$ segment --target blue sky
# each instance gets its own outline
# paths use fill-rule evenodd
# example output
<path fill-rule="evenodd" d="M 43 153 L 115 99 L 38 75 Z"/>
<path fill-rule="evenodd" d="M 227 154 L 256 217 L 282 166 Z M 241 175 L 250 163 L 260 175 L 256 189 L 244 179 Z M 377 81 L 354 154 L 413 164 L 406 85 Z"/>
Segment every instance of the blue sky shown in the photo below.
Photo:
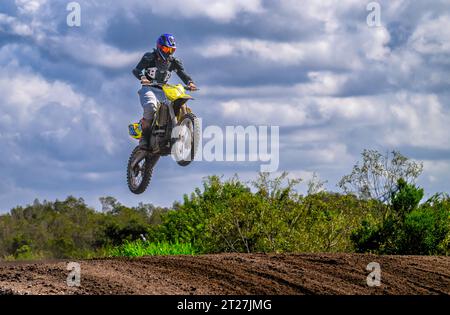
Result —
<path fill-rule="evenodd" d="M 0 212 L 8 211 L 11 207 L 32 202 L 35 198 L 52 200 L 72 195 L 83 198 L 98 209 L 100 196 L 113 195 L 128 206 L 142 202 L 168 206 L 200 185 L 205 176 L 215 174 L 231 177 L 235 172 L 245 180 L 255 178 L 260 163 L 199 162 L 182 169 L 168 157 L 159 161 L 149 191 L 137 197 L 127 190 L 125 178 L 126 160 L 135 143 L 127 136 L 127 125 L 141 116 L 137 93 L 140 85 L 130 72 L 145 52 L 151 50 L 158 35 L 167 32 L 174 33 L 178 44 L 177 55 L 200 87 L 192 106 L 205 125 L 275 125 L 280 126 L 280 169 L 307 181 L 315 171 L 327 184 L 328 190 L 339 190 L 335 185 L 341 177 L 350 172 L 364 147 L 384 152 L 396 149 L 411 158 L 424 162 L 424 171 L 419 181 L 429 194 L 449 190 L 450 166 L 450 5 L 448 1 L 379 1 L 381 9 L 381 27 L 369 27 L 366 22 L 368 1 L 344 0 L 337 1 L 191 0 L 113 0 L 106 1 L 78 0 L 81 7 L 81 27 L 68 27 L 66 6 L 69 1 L 43 0 L 0 0 Z"/>

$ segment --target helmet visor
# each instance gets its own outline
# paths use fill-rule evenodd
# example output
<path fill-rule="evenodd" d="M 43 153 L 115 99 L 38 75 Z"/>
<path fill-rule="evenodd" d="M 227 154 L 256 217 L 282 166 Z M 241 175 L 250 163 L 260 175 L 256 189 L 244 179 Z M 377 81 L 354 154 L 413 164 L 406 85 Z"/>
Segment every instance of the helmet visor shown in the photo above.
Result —
<path fill-rule="evenodd" d="M 176 49 L 175 47 L 170 47 L 161 45 L 161 47 L 160 48 L 163 53 L 170 55 L 174 53 Z"/>

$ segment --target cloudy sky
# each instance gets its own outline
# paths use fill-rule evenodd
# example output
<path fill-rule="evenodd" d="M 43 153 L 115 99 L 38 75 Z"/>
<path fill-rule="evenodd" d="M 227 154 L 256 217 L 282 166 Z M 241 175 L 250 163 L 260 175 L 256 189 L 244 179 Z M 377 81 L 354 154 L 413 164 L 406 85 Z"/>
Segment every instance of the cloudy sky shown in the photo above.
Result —
<path fill-rule="evenodd" d="M 36 198 L 53 200 L 71 195 L 82 197 L 92 206 L 99 208 L 98 196 L 113 195 L 125 204 L 134 205 L 140 202 L 168 205 L 200 185 L 204 176 L 214 174 L 230 176 L 237 172 L 243 179 L 255 178 L 260 162 L 199 162 L 182 169 L 168 157 L 158 163 L 149 191 L 139 196 L 132 195 L 126 188 L 125 169 L 128 156 L 135 143 L 127 135 L 127 125 L 142 115 L 137 93 L 140 85 L 130 72 L 144 52 L 151 50 L 158 35 L 167 32 L 175 34 L 178 45 L 176 53 L 201 89 L 191 106 L 206 126 L 249 125 L 275 125 L 280 127 L 280 169 L 307 180 L 315 172 L 328 181 L 327 188 L 334 191 L 340 177 L 349 173 L 364 147 L 384 152 L 395 149 L 413 159 L 424 161 L 424 172 L 419 182 L 429 192 L 450 191 L 450 4 L 448 0 L 421 1 L 399 0 L 379 1 L 381 12 L 381 27 L 368 27 L 366 0 L 295 1 L 233 0 L 108 0 L 104 1 L 80 0 L 81 27 L 67 26 L 67 0 L 0 0 L 0 212 L 31 202 Z"/>

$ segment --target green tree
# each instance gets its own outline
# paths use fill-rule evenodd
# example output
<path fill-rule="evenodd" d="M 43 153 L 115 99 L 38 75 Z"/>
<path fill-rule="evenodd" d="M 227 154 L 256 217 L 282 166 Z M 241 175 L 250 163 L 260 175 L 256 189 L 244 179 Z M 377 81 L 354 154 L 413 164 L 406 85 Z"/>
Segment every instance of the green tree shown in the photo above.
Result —
<path fill-rule="evenodd" d="M 423 189 L 411 184 L 406 183 L 403 179 L 399 179 L 397 183 L 397 189 L 392 193 L 390 209 L 391 209 L 389 216 L 384 220 L 378 223 L 371 223 L 364 221 L 360 227 L 354 231 L 351 237 L 357 252 L 372 252 L 382 254 L 419 254 L 423 255 L 440 254 L 449 254 L 448 241 L 448 235 L 450 232 L 450 204 L 448 197 L 444 198 L 439 198 L 437 194 L 421 205 L 420 204 L 424 194 Z"/>
<path fill-rule="evenodd" d="M 338 185 L 344 192 L 354 194 L 364 199 L 376 199 L 385 202 L 390 202 L 390 198 L 395 190 L 399 179 L 403 180 L 409 184 L 414 183 L 423 170 L 423 164 L 418 162 L 413 161 L 404 156 L 399 151 L 393 151 L 384 155 L 375 150 L 364 150 L 362 153 L 362 162 L 357 162 L 354 166 L 351 174 L 343 176 Z"/>

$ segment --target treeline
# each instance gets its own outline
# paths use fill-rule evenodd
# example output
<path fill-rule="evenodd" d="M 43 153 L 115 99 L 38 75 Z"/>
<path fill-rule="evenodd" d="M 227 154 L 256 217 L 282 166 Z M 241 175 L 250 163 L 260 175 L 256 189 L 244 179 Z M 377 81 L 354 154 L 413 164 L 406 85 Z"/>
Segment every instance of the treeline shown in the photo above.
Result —
<path fill-rule="evenodd" d="M 284 185 L 280 184 L 285 175 L 272 180 L 263 175 L 250 187 L 236 179 L 222 181 L 217 177 L 211 177 L 205 182 L 203 191 L 198 190 L 176 207 L 176 211 L 170 211 L 162 217 L 162 224 L 152 227 L 149 233 L 153 241 L 192 243 L 195 249 L 201 253 L 222 252 L 366 252 L 387 254 L 450 255 L 450 198 L 446 195 L 436 195 L 422 203 L 418 203 L 423 197 L 423 190 L 399 178 L 391 203 L 386 203 L 373 199 L 363 199 L 351 194 L 341 194 L 323 191 L 313 193 L 305 196 L 297 193 L 293 188 L 293 183 L 289 181 Z"/>
<path fill-rule="evenodd" d="M 236 177 L 226 180 L 213 175 L 205 180 L 202 189 L 198 188 L 189 196 L 185 196 L 183 202 L 175 203 L 171 209 L 154 207 L 148 204 L 141 204 L 136 207 L 126 207 L 111 197 L 101 198 L 103 210 L 98 212 L 87 206 L 83 200 L 70 197 L 63 201 L 35 203 L 26 207 L 13 208 L 8 214 L 0 216 L 0 256 L 4 259 L 74 258 L 99 257 L 123 251 L 120 245 L 126 243 L 128 248 L 148 247 L 158 252 L 154 244 L 173 245 L 181 249 L 185 244 L 190 251 L 198 253 L 237 252 L 369 252 L 383 254 L 450 255 L 450 197 L 446 194 L 436 194 L 424 201 L 424 191 L 413 183 L 423 170 L 421 164 L 409 160 L 397 152 L 383 155 L 375 151 L 363 151 L 363 159 L 354 166 L 352 173 L 343 177 L 339 184 L 344 193 L 329 192 L 323 189 L 324 183 L 315 177 L 307 183 L 307 194 L 300 194 L 296 189 L 301 179 L 289 179 L 287 172 L 275 178 L 263 173 L 254 182 L 244 182 Z M 138 240 L 137 247 L 129 243 Z"/>
<path fill-rule="evenodd" d="M 139 239 L 146 234 L 150 227 L 161 222 L 161 215 L 169 209 L 156 207 L 148 204 L 141 204 L 137 207 L 130 208 L 120 204 L 113 197 L 101 198 L 104 211 L 98 212 L 86 205 L 83 199 L 69 197 L 65 200 L 52 202 L 47 201 L 41 202 L 37 200 L 31 205 L 24 207 L 16 207 L 7 214 L 0 216 L 0 258 L 7 259 L 75 258 L 86 258 L 103 256 L 109 248 L 116 246 L 126 241 L 131 241 Z"/>

